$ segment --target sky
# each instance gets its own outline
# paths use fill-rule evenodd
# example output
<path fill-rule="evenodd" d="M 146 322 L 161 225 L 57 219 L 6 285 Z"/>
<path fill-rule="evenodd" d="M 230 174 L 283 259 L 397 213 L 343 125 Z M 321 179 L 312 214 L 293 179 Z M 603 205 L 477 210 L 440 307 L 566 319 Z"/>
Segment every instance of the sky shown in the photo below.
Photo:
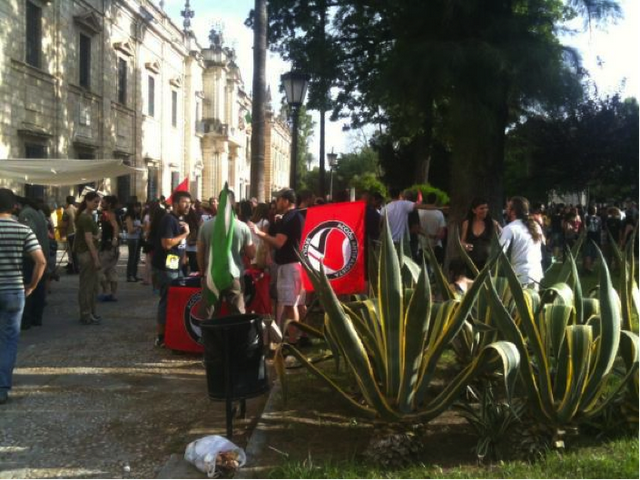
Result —
<path fill-rule="evenodd" d="M 589 72 L 596 85 L 601 96 L 621 90 L 624 96 L 640 97 L 640 2 L 636 0 L 618 0 L 622 10 L 623 18 L 607 25 L 585 29 L 582 20 L 569 25 L 582 33 L 561 38 L 564 44 L 578 48 L 582 55 L 583 65 Z M 202 47 L 208 46 L 208 34 L 213 25 L 222 26 L 225 44 L 235 48 L 239 67 L 247 91 L 251 92 L 253 65 L 253 32 L 243 24 L 254 4 L 254 0 L 190 0 L 191 8 L 195 13 L 192 23 L 192 28 Z M 356 132 L 342 132 L 342 121 L 330 122 L 327 114 L 325 145 L 326 152 L 349 153 L 366 143 L 367 130 Z M 267 83 L 271 88 L 274 109 L 278 110 L 281 97 L 279 91 L 280 75 L 290 70 L 290 66 L 276 54 L 268 52 L 266 61 Z M 184 8 L 185 0 L 165 0 L 164 9 L 179 27 L 184 23 L 180 13 Z M 312 111 L 313 118 L 316 123 L 316 131 L 311 143 L 310 149 L 316 163 L 319 152 L 319 115 Z"/>

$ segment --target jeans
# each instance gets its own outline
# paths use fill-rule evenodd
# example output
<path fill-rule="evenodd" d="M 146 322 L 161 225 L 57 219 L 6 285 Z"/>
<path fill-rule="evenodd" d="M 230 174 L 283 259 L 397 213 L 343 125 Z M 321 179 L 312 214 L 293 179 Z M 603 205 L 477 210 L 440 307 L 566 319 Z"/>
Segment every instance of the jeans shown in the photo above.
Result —
<path fill-rule="evenodd" d="M 137 278 L 137 274 L 138 266 L 140 258 L 140 239 L 127 239 L 128 251 L 128 257 L 126 275 L 128 280 L 130 277 Z"/>
<path fill-rule="evenodd" d="M 42 325 L 43 314 L 46 298 L 46 278 L 47 274 L 45 273 L 30 296 L 26 298 L 21 322 L 23 330 L 35 325 L 37 326 Z M 31 281 L 33 271 L 35 267 L 34 261 L 30 258 L 25 257 L 23 260 L 23 277 L 25 285 L 28 285 Z"/>
<path fill-rule="evenodd" d="M 160 298 L 157 313 L 157 325 L 166 325 L 166 313 L 169 289 L 173 280 L 183 277 L 180 270 L 170 271 L 153 268 L 154 280 L 154 285 L 157 285 L 160 293 Z"/>
<path fill-rule="evenodd" d="M 17 355 L 17 349 L 20 332 L 20 327 L 22 315 L 25 303 L 25 298 L 24 291 L 0 291 L 0 391 L 7 391 L 11 389 L 12 385 L 12 377 Z"/>

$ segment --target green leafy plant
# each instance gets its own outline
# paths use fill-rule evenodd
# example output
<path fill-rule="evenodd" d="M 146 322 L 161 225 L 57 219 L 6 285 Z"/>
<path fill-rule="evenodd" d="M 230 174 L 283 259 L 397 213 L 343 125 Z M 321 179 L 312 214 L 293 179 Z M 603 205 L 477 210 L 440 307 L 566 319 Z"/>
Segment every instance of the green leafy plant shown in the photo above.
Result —
<path fill-rule="evenodd" d="M 521 401 L 509 402 L 496 396 L 492 382 L 484 381 L 480 389 L 468 386 L 469 401 L 459 402 L 458 407 L 462 416 L 471 424 L 479 438 L 475 451 L 478 461 L 487 460 L 494 461 L 502 459 L 502 449 L 509 440 L 509 431 L 519 422 L 525 406 Z"/>
<path fill-rule="evenodd" d="M 361 403 L 309 362 L 293 347 L 284 347 L 321 380 L 325 382 L 347 402 L 362 414 L 393 422 L 403 421 L 422 422 L 435 418 L 452 405 L 470 380 L 479 373 L 501 367 L 508 395 L 516 377 L 520 357 L 514 345 L 508 342 L 495 342 L 478 351 L 470 363 L 434 395 L 430 389 L 441 356 L 453 338 L 458 334 L 471 310 L 482 284 L 489 271 L 489 266 L 479 273 L 477 282 L 462 299 L 452 299 L 439 303 L 433 303 L 426 265 L 422 265 L 415 288 L 407 288 L 403 285 L 400 261 L 387 226 L 383 230 L 383 238 L 379 258 L 377 297 L 342 304 L 335 295 L 323 270 L 318 272 L 305 263 L 305 267 L 325 312 L 324 337 L 341 358 L 353 377 L 362 397 Z"/>
<path fill-rule="evenodd" d="M 446 192 L 435 187 L 429 184 L 413 184 L 408 190 L 417 192 L 421 192 L 423 197 L 423 201 L 427 201 L 426 200 L 427 195 L 431 193 L 435 193 L 437 197 L 437 203 L 440 205 L 445 205 L 449 204 L 450 200 L 449 196 Z"/>
<path fill-rule="evenodd" d="M 598 249 L 601 264 L 599 298 L 583 298 L 573 254 L 568 256 L 574 288 L 565 283 L 554 284 L 540 296 L 535 290 L 522 288 L 506 257 L 501 253 L 501 260 L 516 307 L 516 315 L 511 315 L 504 306 L 491 280 L 487 282 L 495 321 L 505 338 L 516 345 L 522 357 L 520 380 L 526 391 L 532 415 L 540 422 L 560 430 L 580 423 L 599 414 L 638 373 L 638 335 L 622 329 L 620 302 L 601 253 Z M 615 379 L 613 368 L 618 353 L 625 355 L 627 369 L 622 379 Z M 617 382 L 615 388 L 606 388 L 613 380 Z M 628 347 L 620 348 L 621 340 Z"/>

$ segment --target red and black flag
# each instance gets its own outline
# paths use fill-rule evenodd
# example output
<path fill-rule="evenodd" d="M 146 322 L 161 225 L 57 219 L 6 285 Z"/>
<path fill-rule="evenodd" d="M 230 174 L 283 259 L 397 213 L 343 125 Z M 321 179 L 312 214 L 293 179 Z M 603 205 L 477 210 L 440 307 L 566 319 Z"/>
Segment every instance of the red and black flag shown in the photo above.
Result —
<path fill-rule="evenodd" d="M 365 289 L 365 262 L 364 258 L 365 238 L 365 202 L 345 202 L 312 207 L 308 209 L 301 244 L 302 255 L 306 258 L 311 267 L 319 271 L 321 263 L 336 294 L 343 294 L 362 293 Z M 304 277 L 304 289 L 311 292 L 313 287 L 305 272 Z"/>

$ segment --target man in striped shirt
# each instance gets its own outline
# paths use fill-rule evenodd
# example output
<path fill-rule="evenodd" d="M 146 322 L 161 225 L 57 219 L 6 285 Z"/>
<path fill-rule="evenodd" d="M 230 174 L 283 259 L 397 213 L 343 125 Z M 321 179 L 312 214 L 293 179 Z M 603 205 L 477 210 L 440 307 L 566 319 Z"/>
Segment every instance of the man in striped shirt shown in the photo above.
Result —
<path fill-rule="evenodd" d="M 28 226 L 20 224 L 11 217 L 16 204 L 16 198 L 12 190 L 1 188 L 0 193 L 0 406 L 8 401 L 8 392 L 12 386 L 12 375 L 16 360 L 21 320 L 25 302 L 25 298 L 31 294 L 37 286 L 45 270 L 47 262 L 40 245 L 34 233 Z M 29 284 L 25 285 L 23 279 L 22 267 L 24 254 L 30 256 L 35 264 Z"/>

